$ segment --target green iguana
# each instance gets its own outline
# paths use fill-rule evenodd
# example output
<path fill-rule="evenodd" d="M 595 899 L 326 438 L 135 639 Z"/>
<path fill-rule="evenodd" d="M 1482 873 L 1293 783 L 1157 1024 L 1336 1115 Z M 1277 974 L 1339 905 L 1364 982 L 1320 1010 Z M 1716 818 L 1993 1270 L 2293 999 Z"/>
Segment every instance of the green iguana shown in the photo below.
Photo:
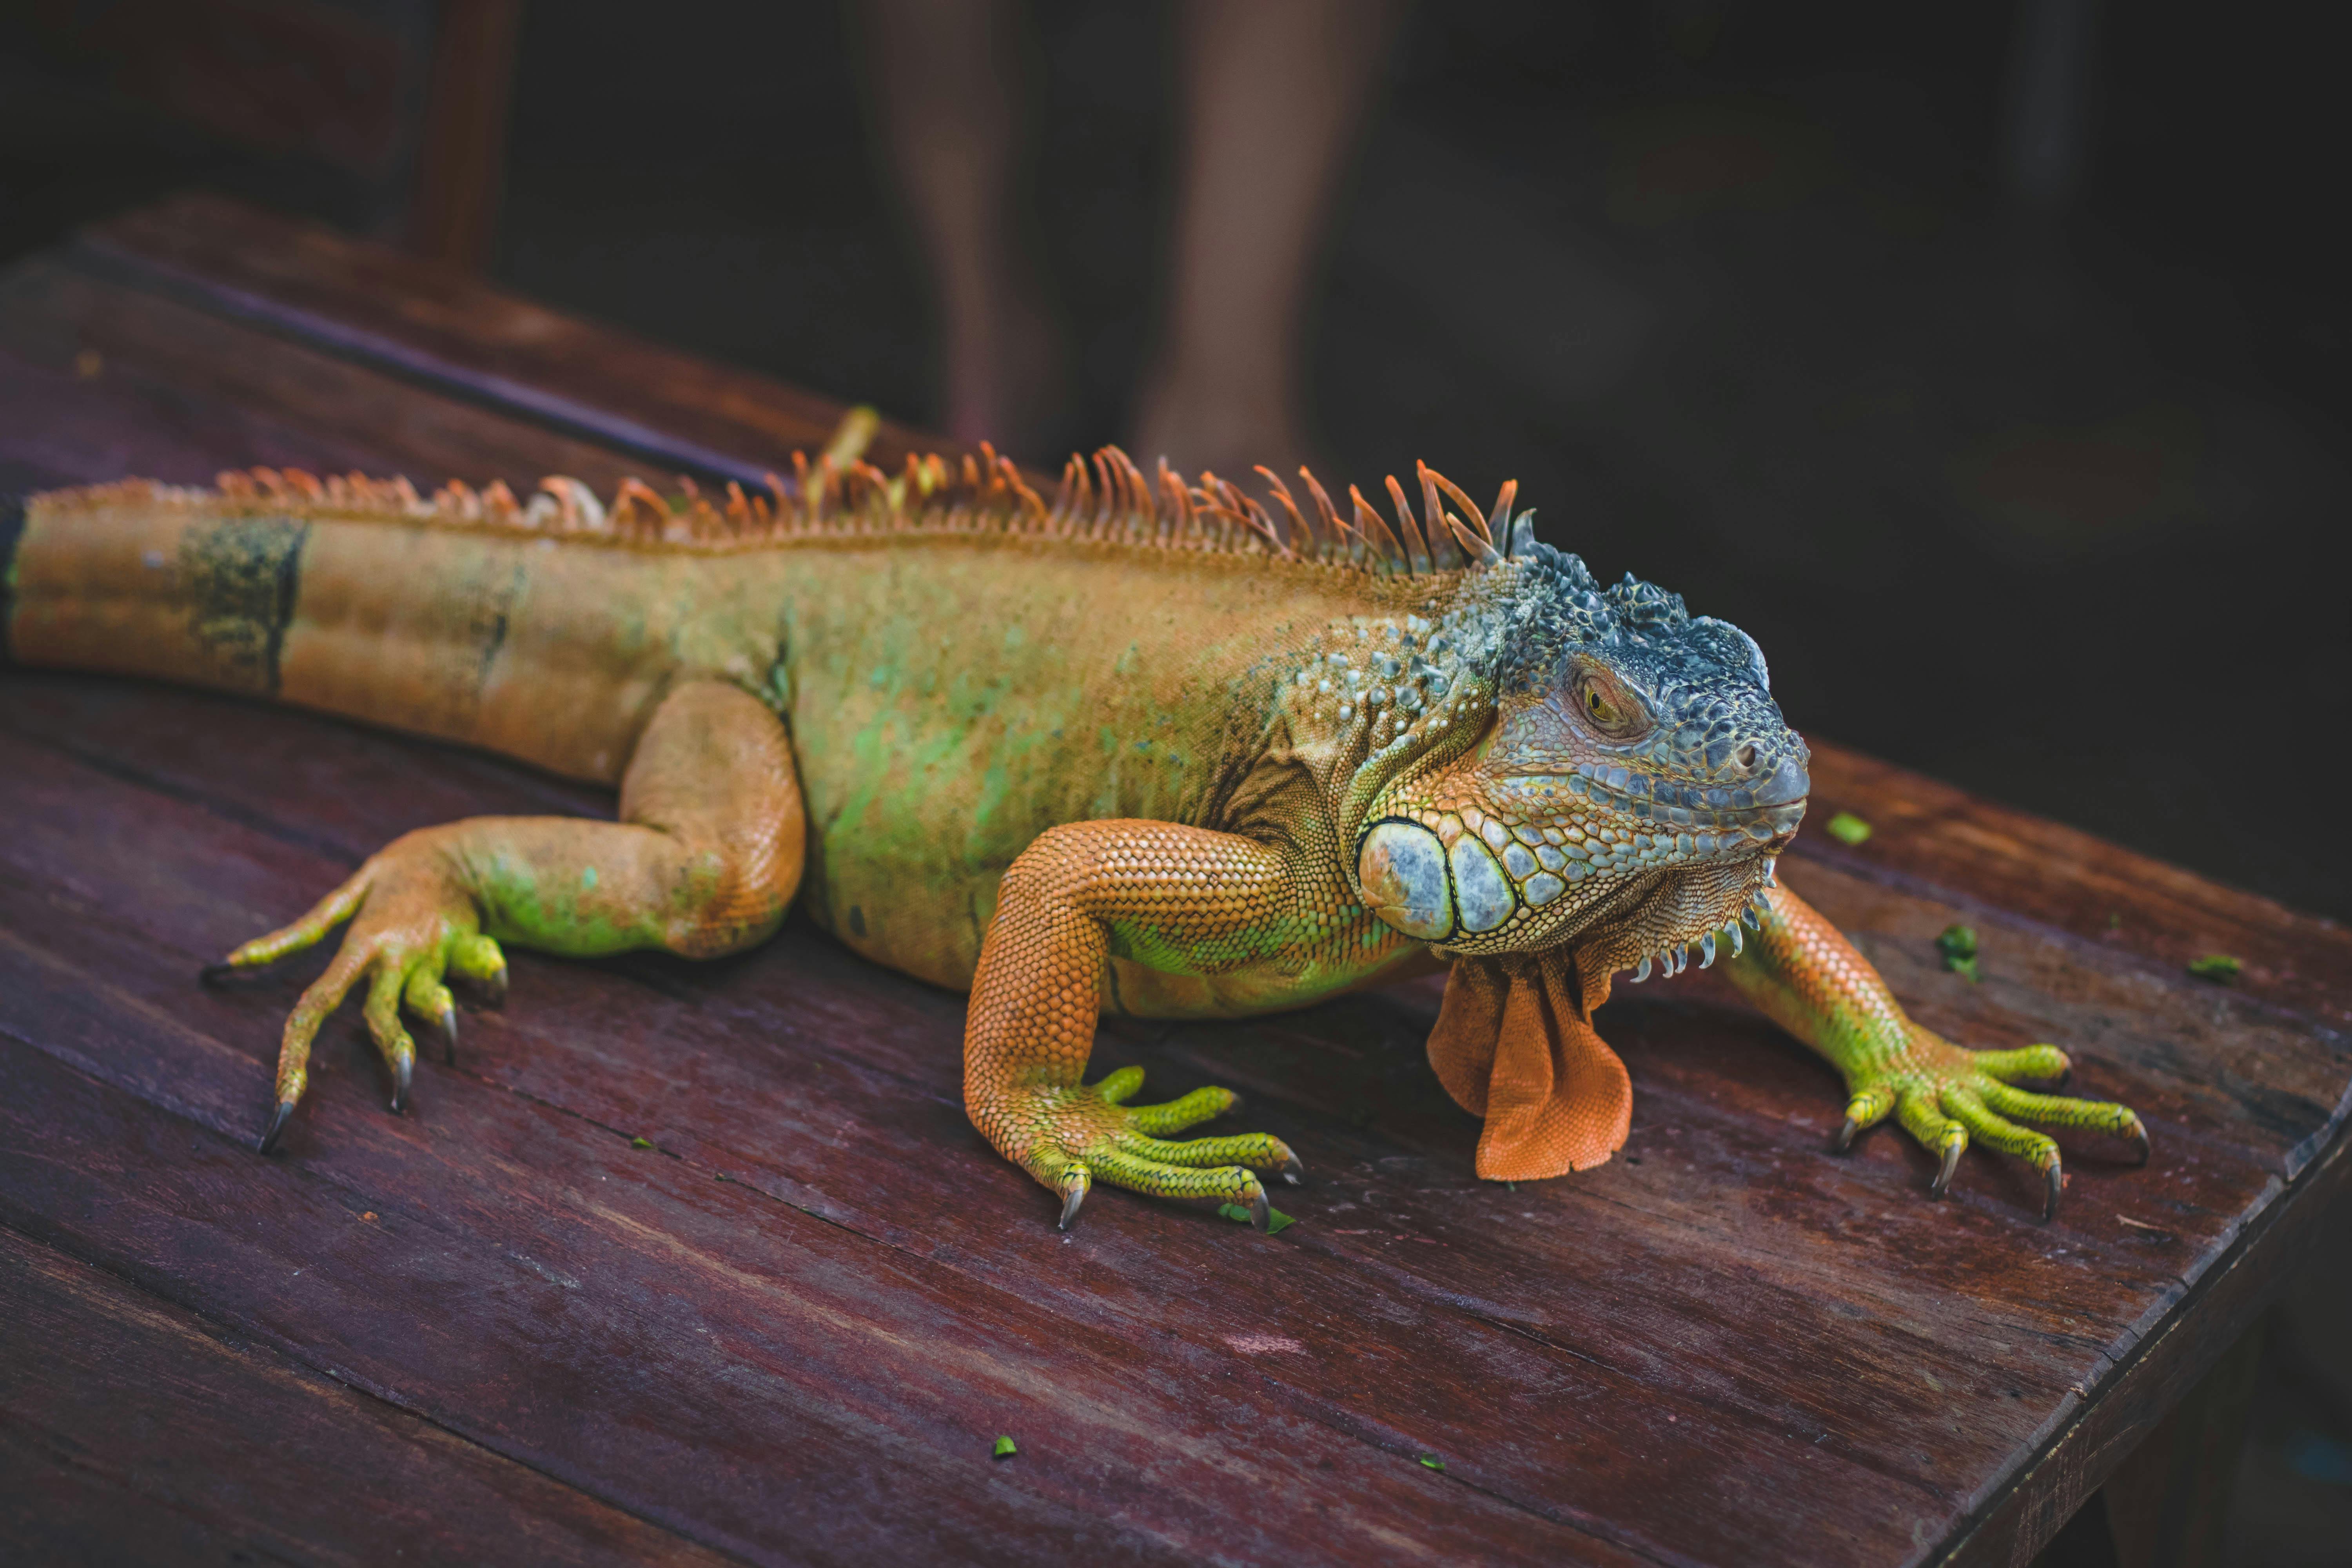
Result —
<path fill-rule="evenodd" d="M 893 477 L 857 460 L 852 434 L 761 496 L 663 495 L 625 480 L 608 508 L 578 481 L 551 478 L 533 495 L 257 469 L 199 490 L 137 481 L 35 496 L 0 519 L 0 621 L 16 660 L 189 680 L 461 742 L 619 789 L 620 821 L 484 816 L 409 833 L 379 851 L 299 921 L 238 947 L 219 968 L 256 968 L 351 928 L 286 1023 L 265 1154 L 298 1105 L 318 1028 L 355 986 L 403 1107 L 416 1050 L 404 1012 L 456 1039 L 452 976 L 505 985 L 504 944 L 583 957 L 647 947 L 706 958 L 764 941 L 797 895 L 815 921 L 868 959 L 970 994 L 964 1078 L 968 1115 L 995 1147 L 1059 1196 L 1066 1227 L 1095 1182 L 1269 1212 L 1256 1170 L 1300 1176 L 1293 1151 L 1265 1134 L 1176 1139 L 1236 1103 L 1220 1088 L 1134 1107 L 1139 1068 L 1082 1080 L 1099 1013 L 1219 1018 L 1290 1008 L 1446 963 L 1452 969 L 1429 1056 L 1444 1088 L 1485 1121 L 1476 1170 L 1495 1180 L 1549 1176 L 1601 1164 L 1628 1135 L 1630 1080 L 1589 1021 L 1622 968 L 1636 981 L 1717 959 L 1764 1011 L 1839 1068 L 1850 1097 L 1839 1146 L 1890 1114 L 1940 1159 L 1939 1197 L 1970 1139 L 2035 1163 L 2058 1204 L 2061 1151 L 2025 1120 L 2147 1138 L 2131 1110 L 2013 1088 L 2068 1071 L 2056 1047 L 1972 1053 L 1912 1023 L 1870 963 L 1773 875 L 1806 807 L 1809 752 L 1781 719 L 1753 640 L 1632 576 L 1604 592 L 1578 558 L 1538 542 L 1509 483 L 1488 510 L 1423 467 L 1417 512 L 1391 478 L 1392 523 L 1352 489 L 1343 511 L 1303 469 L 1304 501 L 1269 471 L 1265 502 L 1214 477 L 1146 476 L 1116 449 L 1070 463 L 1050 501 L 1002 458 L 912 458 Z"/>

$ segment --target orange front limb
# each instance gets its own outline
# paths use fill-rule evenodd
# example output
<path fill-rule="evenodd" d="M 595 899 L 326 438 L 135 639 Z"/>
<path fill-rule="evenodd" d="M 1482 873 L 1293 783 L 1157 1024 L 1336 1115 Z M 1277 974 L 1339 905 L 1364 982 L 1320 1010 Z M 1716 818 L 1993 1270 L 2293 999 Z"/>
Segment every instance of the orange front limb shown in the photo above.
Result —
<path fill-rule="evenodd" d="M 1106 960 L 1114 953 L 1168 969 L 1213 974 L 1292 950 L 1305 935 L 1296 882 L 1281 852 L 1235 836 L 1155 821 L 1110 820 L 1067 825 L 1044 833 L 1005 874 L 995 916 L 983 941 L 972 990 L 965 1044 L 965 1100 L 970 1118 L 996 1148 L 1064 1198 L 1066 1227 L 1096 1179 L 1157 1195 L 1218 1199 L 1249 1207 L 1262 1229 L 1267 1220 L 1265 1190 L 1247 1167 L 1280 1168 L 1295 1182 L 1299 1163 L 1281 1140 L 1259 1134 L 1170 1142 L 1163 1137 L 1231 1110 L 1237 1099 L 1227 1089 L 1203 1089 L 1165 1105 L 1129 1108 L 1122 1103 L 1141 1084 L 1140 1069 L 1128 1068 L 1088 1087 L 1081 1082 L 1100 1010 Z"/>

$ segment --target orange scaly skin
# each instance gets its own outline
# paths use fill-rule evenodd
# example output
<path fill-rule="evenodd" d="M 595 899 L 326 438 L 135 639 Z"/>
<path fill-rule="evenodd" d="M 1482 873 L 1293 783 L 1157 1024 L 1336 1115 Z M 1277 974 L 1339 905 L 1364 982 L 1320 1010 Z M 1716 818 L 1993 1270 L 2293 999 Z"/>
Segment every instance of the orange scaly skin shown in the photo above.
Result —
<path fill-rule="evenodd" d="M 1116 946 L 1128 959 L 1153 951 L 1192 973 L 1234 972 L 1266 952 L 1314 952 L 1319 936 L 1360 913 L 1330 859 L 1294 858 L 1247 838 L 1160 822 L 1116 821 L 1073 824 L 1044 834 L 1010 868 L 974 978 L 966 1041 L 965 1100 L 971 1119 L 993 1145 L 1064 1197 L 1064 1225 L 1076 1214 L 1095 1176 L 1156 1195 L 1215 1198 L 1250 1207 L 1263 1226 L 1266 1198 L 1247 1166 L 1279 1167 L 1296 1181 L 1299 1163 L 1280 1140 L 1260 1135 L 1170 1142 L 1160 1137 L 1217 1116 L 1236 1103 L 1230 1091 L 1208 1089 L 1161 1106 L 1123 1108 L 1143 1076 L 1131 1068 L 1087 1088 L 1080 1083 L 1095 1032 L 1106 960 Z"/>
<path fill-rule="evenodd" d="M 2137 1133 L 2127 1110 L 2019 1093 L 2006 1080 L 2064 1070 L 2056 1049 L 1969 1054 L 1911 1025 L 1869 965 L 1771 876 L 1804 810 L 1807 752 L 1781 721 L 1753 642 L 1632 578 L 1603 594 L 1576 559 L 1538 544 L 1507 485 L 1488 517 L 1424 467 L 1418 514 L 1391 479 L 1393 524 L 1352 490 L 1345 515 L 1309 478 L 1305 506 L 1269 473 L 1274 508 L 1214 478 L 1146 477 L 1116 450 L 1071 465 L 1050 502 L 1008 463 L 913 458 L 897 477 L 858 464 L 853 437 L 760 496 L 663 498 L 630 480 L 606 507 L 574 481 L 551 479 L 535 496 L 256 470 L 200 492 L 132 481 L 0 507 L 0 625 L 14 659 L 163 677 L 280 700 L 481 746 L 621 790 L 621 822 L 480 817 L 404 836 L 298 921 L 238 947 L 221 968 L 257 968 L 350 924 L 336 960 L 287 1020 L 266 1152 L 289 1125 L 321 1022 L 364 979 L 365 1017 L 403 1103 L 415 1055 L 403 1010 L 456 1037 L 450 975 L 504 987 L 503 943 L 582 955 L 651 947 L 704 958 L 764 941 L 793 900 L 859 953 L 929 981 L 970 989 L 966 1108 L 993 1146 L 1061 1196 L 1066 1226 L 1095 1182 L 1268 1211 L 1256 1170 L 1300 1174 L 1294 1152 L 1267 1135 L 1172 1139 L 1235 1103 L 1223 1089 L 1131 1108 L 1139 1072 L 1082 1081 L 1098 1013 L 1229 1017 L 1295 1006 L 1442 963 L 1454 967 L 1430 1055 L 1441 1084 L 1486 1122 L 1479 1173 L 1524 1180 L 1601 1164 L 1627 1136 L 1631 1080 L 1590 1022 L 1621 969 L 1642 980 L 1761 921 L 1734 974 L 1767 1010 L 1845 1072 L 1853 1130 L 1892 1112 L 1949 1163 L 1971 1134 L 2060 1178 L 2056 1146 L 2000 1115 Z"/>

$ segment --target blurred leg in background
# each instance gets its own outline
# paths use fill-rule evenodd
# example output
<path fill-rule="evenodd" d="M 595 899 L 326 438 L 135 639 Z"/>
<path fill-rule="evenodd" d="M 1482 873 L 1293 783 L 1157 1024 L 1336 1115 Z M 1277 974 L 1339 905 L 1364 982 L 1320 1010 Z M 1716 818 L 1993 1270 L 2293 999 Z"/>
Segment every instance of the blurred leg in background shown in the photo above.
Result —
<path fill-rule="evenodd" d="M 947 434 L 969 443 L 987 439 L 1032 461 L 1054 456 L 1038 450 L 1062 421 L 1066 356 L 1028 241 L 1024 182 L 1035 102 L 1025 8 L 1012 0 L 865 0 L 866 51 L 878 90 L 887 149 L 927 264 L 943 332 L 943 422 Z"/>
<path fill-rule="evenodd" d="M 1138 458 L 1244 475 L 1254 463 L 1293 468 L 1308 451 L 1302 366 L 1306 294 L 1344 166 L 1388 50 L 1402 0 L 1184 0 L 1176 7 L 1182 124 L 1165 322 L 1153 368 L 1139 396 L 1132 446 Z M 1013 0 L 866 0 L 866 33 L 892 159 L 929 266 L 945 335 L 946 429 L 962 440 L 990 439 L 1026 458 L 1051 462 L 1058 454 L 1039 447 L 1057 425 L 1065 355 L 1023 240 L 1028 216 L 1021 191 L 1034 94 L 1024 37 L 1027 20 Z"/>
<path fill-rule="evenodd" d="M 1396 0 L 1188 0 L 1178 8 L 1183 127 L 1166 322 L 1158 359 L 1139 398 L 1133 444 L 1139 458 L 1167 457 L 1189 473 L 1208 467 L 1235 477 L 1260 462 L 1286 473 L 1308 455 L 1303 368 L 1306 293 L 1346 163 L 1402 9 Z"/>

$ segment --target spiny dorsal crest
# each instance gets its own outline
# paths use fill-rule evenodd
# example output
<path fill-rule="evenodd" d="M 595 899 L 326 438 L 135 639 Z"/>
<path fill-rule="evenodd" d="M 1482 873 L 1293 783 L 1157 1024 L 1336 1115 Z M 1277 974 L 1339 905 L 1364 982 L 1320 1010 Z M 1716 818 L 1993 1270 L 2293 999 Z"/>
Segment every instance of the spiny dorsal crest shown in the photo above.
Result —
<path fill-rule="evenodd" d="M 730 550 L 821 537 L 923 532 L 1027 534 L 1319 563 L 1381 576 L 1484 568 L 1511 558 L 1557 558 L 1533 538 L 1531 512 L 1512 512 L 1517 483 L 1508 480 L 1486 511 L 1426 464 L 1415 465 L 1422 505 L 1418 516 L 1396 478 L 1386 479 L 1393 525 L 1351 485 L 1345 513 L 1307 469 L 1299 468 L 1306 505 L 1271 468 L 1257 468 L 1271 489 L 1265 502 L 1210 472 L 1188 485 L 1162 459 L 1150 478 L 1116 446 L 1070 459 L 1049 502 L 1015 464 L 984 443 L 976 456 L 909 455 L 896 476 L 863 461 L 793 454 L 791 477 L 768 473 L 763 493 L 731 481 L 714 494 L 685 477 L 667 498 L 636 478 L 623 479 L 607 504 L 578 479 L 551 476 L 526 500 L 499 480 L 478 489 L 454 479 L 426 496 L 400 476 L 383 480 L 355 473 L 321 479 L 298 469 L 260 468 L 220 473 L 214 492 L 133 480 L 50 495 L 51 506 L 230 505 L 290 514 L 411 521 L 495 531 L 525 531 L 656 548 Z"/>

